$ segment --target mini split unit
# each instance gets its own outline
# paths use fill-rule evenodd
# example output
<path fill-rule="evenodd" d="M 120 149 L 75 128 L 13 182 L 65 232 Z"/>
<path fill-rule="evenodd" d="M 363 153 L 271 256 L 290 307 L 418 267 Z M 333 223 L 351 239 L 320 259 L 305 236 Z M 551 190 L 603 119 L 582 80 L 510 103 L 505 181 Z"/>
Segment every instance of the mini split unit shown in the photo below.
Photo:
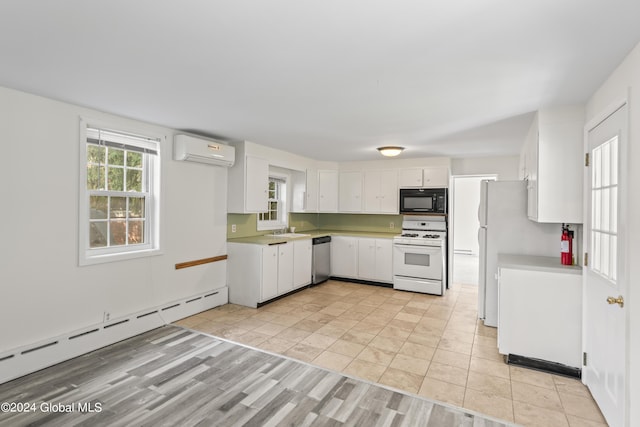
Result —
<path fill-rule="evenodd" d="M 219 141 L 203 139 L 186 135 L 179 134 L 174 137 L 174 160 L 183 161 L 189 161 L 227 167 L 233 166 L 235 159 L 235 148 Z"/>

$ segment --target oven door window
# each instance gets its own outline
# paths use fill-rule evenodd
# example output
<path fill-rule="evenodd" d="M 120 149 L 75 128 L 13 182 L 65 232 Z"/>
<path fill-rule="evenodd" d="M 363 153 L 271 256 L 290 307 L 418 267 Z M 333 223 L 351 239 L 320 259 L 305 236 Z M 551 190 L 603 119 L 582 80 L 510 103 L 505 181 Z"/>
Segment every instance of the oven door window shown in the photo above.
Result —
<path fill-rule="evenodd" d="M 442 249 L 438 247 L 417 246 L 397 244 L 394 246 L 393 267 L 394 275 L 401 276 L 437 280 L 442 279 L 443 265 L 443 256 Z"/>
<path fill-rule="evenodd" d="M 405 253 L 404 255 L 405 257 L 404 264 L 414 266 L 429 267 L 431 264 L 431 254 L 415 253 Z"/>

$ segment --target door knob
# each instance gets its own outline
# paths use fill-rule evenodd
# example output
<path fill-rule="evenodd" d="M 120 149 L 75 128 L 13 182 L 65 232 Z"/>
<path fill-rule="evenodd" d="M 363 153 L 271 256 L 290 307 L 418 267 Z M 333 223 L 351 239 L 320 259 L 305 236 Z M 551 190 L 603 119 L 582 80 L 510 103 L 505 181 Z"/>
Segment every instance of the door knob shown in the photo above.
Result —
<path fill-rule="evenodd" d="M 624 300 L 622 296 L 618 296 L 618 298 L 613 297 L 609 296 L 607 299 L 608 304 L 617 304 L 621 307 L 625 306 L 624 305 Z"/>

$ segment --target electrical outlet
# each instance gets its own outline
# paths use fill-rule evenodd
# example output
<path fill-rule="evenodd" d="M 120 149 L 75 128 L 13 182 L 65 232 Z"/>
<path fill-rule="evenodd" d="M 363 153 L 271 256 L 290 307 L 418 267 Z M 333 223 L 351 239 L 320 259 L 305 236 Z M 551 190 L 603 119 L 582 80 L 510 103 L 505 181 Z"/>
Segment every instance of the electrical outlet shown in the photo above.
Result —
<path fill-rule="evenodd" d="M 236 229 L 236 224 L 232 224 L 231 227 L 231 232 L 234 233 L 236 232 L 237 228 Z"/>
<path fill-rule="evenodd" d="M 103 322 L 105 323 L 109 321 L 111 316 L 109 312 L 105 311 L 103 314 Z"/>
<path fill-rule="evenodd" d="M 389 228 L 392 229 L 394 229 L 395 225 L 394 226 L 394 222 L 390 222 L 389 224 Z"/>

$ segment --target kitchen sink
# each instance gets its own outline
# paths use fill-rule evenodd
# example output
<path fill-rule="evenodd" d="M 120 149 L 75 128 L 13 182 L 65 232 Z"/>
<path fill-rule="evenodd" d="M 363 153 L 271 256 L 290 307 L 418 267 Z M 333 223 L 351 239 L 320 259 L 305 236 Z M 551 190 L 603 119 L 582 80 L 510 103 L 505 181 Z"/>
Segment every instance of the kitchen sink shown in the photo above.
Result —
<path fill-rule="evenodd" d="M 277 237 L 282 237 L 286 238 L 297 237 L 305 237 L 310 236 L 310 234 L 298 233 L 271 233 L 273 234 L 269 234 L 266 236 Z"/>

